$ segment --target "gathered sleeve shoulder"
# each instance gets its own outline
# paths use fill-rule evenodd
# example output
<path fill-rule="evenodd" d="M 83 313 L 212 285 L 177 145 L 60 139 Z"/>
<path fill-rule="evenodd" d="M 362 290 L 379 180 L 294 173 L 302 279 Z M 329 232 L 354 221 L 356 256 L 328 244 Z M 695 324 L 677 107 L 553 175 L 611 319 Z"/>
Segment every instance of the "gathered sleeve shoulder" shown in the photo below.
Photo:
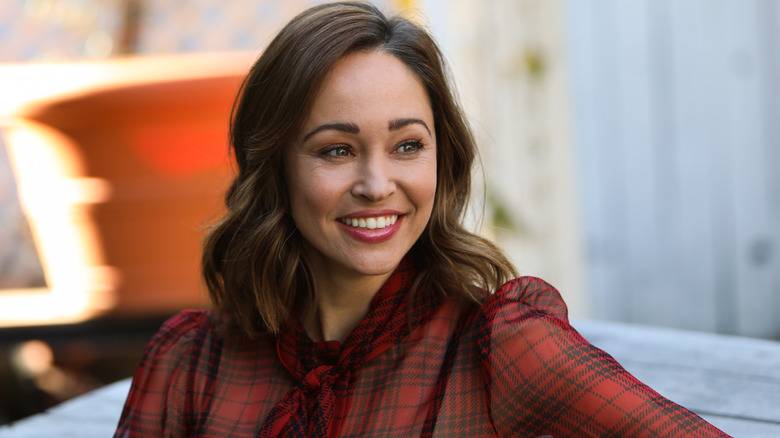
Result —
<path fill-rule="evenodd" d="M 489 389 L 489 401 L 492 420 L 500 436 L 629 436 L 642 437 L 679 436 L 702 437 L 726 436 L 692 412 L 670 401 L 640 382 L 606 353 L 587 342 L 568 322 L 566 306 L 557 290 L 539 278 L 523 277 L 506 283 L 487 300 L 482 308 L 483 322 L 480 326 L 480 352 Z"/>
<path fill-rule="evenodd" d="M 209 313 L 204 311 L 184 311 L 165 322 L 146 347 L 140 364 L 134 376 L 115 436 L 119 437 L 166 436 L 185 436 L 197 419 L 192 417 L 193 407 L 204 403 L 202 391 L 195 391 L 196 387 L 203 388 L 208 385 L 208 373 L 218 361 L 218 347 L 213 334 L 213 324 Z"/>

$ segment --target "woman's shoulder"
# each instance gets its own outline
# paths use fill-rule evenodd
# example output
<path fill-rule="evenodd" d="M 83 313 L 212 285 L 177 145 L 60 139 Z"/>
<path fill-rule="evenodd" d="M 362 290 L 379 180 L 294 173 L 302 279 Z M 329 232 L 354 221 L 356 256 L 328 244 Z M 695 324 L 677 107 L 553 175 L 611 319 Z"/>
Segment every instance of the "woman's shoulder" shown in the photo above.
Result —
<path fill-rule="evenodd" d="M 491 294 L 482 306 L 482 312 L 488 321 L 492 321 L 497 319 L 509 322 L 519 319 L 537 316 L 548 316 L 568 322 L 568 309 L 561 295 L 556 288 L 540 278 L 529 276 L 525 276 L 508 281 Z"/>
<path fill-rule="evenodd" d="M 162 436 L 168 422 L 176 423 L 176 427 L 180 426 L 182 416 L 168 408 L 173 405 L 183 406 L 194 386 L 190 384 L 193 368 L 199 364 L 203 352 L 211 349 L 207 347 L 213 332 L 211 312 L 199 310 L 188 310 L 179 313 L 165 321 L 157 332 L 148 343 L 133 379 L 116 436 L 138 436 L 143 428 L 151 435 Z"/>
<path fill-rule="evenodd" d="M 212 322 L 212 313 L 208 310 L 194 310 L 183 310 L 166 320 L 162 325 L 160 331 L 173 334 L 182 332 L 186 333 L 191 331 L 194 329 L 209 326 Z"/>
<path fill-rule="evenodd" d="M 162 325 L 154 338 L 159 342 L 167 344 L 193 336 L 198 331 L 212 328 L 213 324 L 211 311 L 205 310 L 184 310 L 166 320 Z"/>
<path fill-rule="evenodd" d="M 153 361 L 164 356 L 172 356 L 182 360 L 184 352 L 197 348 L 197 344 L 201 344 L 208 339 L 212 339 L 216 334 L 214 328 L 214 322 L 211 312 L 206 310 L 185 310 L 167 319 L 146 346 L 145 357 Z"/>

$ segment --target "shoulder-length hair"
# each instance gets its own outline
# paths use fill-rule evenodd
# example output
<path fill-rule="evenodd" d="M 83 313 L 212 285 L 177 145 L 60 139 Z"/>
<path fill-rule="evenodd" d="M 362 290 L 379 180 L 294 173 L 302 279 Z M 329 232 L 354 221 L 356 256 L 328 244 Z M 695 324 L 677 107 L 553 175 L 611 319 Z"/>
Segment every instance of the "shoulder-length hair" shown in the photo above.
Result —
<path fill-rule="evenodd" d="M 363 3 L 329 3 L 306 10 L 284 27 L 254 64 L 244 82 L 233 109 L 230 142 L 239 171 L 226 195 L 227 213 L 206 237 L 202 260 L 203 276 L 215 310 L 250 336 L 277 332 L 290 313 L 297 298 L 311 296 L 314 286 L 302 252 L 302 236 L 297 232 L 291 215 L 283 171 L 283 150 L 304 122 L 324 78 L 338 60 L 349 54 L 360 51 L 378 51 L 397 57 L 415 74 L 429 94 L 437 139 L 437 186 L 432 214 L 426 228 L 412 249 L 423 262 L 415 286 L 431 287 L 448 295 L 459 295 L 480 303 L 488 293 L 516 274 L 513 266 L 494 244 L 465 230 L 461 223 L 470 195 L 472 166 L 476 152 L 474 138 L 452 91 L 441 52 L 429 34 L 419 26 L 402 17 L 387 17 L 374 6 Z"/>

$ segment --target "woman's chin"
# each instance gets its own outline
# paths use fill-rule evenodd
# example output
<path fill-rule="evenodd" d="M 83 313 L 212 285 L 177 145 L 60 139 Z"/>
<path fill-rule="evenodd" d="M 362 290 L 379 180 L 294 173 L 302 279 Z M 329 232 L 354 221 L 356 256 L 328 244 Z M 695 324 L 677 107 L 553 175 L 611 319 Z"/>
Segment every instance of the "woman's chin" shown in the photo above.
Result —
<path fill-rule="evenodd" d="M 388 260 L 367 261 L 362 261 L 354 264 L 351 268 L 356 274 L 369 277 L 387 275 L 391 274 L 400 263 L 400 259 L 396 260 Z"/>

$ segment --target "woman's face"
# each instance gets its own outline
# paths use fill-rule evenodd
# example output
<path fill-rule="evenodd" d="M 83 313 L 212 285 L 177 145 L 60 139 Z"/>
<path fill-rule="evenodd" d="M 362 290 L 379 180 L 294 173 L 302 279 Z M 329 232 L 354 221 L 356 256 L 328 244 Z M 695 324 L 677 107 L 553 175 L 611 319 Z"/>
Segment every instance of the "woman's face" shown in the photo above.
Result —
<path fill-rule="evenodd" d="M 436 188 L 436 141 L 433 114 L 426 91 L 414 74 L 398 58 L 379 52 L 351 54 L 339 61 L 325 79 L 302 129 L 285 153 L 285 173 L 293 219 L 306 241 L 305 254 L 316 279 L 384 275 L 391 273 L 424 230 L 431 214 Z"/>

